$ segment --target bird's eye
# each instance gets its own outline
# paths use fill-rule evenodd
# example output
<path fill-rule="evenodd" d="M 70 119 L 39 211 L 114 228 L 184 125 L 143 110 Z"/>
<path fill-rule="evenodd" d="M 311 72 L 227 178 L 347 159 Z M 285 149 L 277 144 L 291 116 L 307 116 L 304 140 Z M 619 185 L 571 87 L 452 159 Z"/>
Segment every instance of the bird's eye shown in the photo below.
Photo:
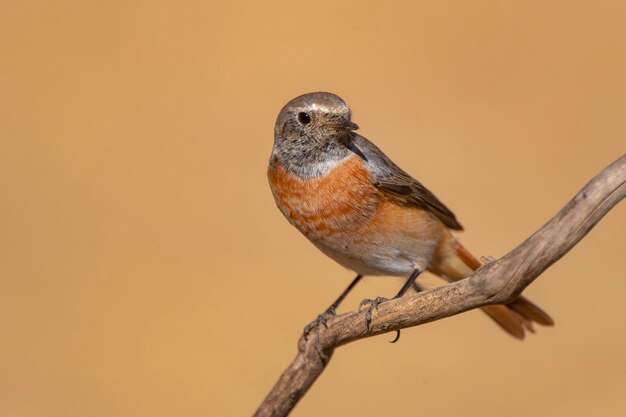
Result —
<path fill-rule="evenodd" d="M 300 112 L 297 116 L 297 120 L 303 125 L 310 123 L 311 119 L 310 115 L 309 114 L 304 112 Z"/>

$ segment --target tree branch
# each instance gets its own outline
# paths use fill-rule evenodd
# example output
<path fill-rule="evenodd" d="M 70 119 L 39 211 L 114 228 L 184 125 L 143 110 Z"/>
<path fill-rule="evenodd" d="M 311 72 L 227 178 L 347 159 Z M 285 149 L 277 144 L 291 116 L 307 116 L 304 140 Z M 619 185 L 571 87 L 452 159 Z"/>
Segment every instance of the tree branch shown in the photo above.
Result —
<path fill-rule="evenodd" d="M 524 242 L 499 260 L 484 265 L 466 279 L 427 291 L 382 303 L 375 312 L 368 330 L 363 313 L 354 311 L 338 316 L 327 323 L 328 327 L 320 329 L 319 339 L 323 352 L 329 357 L 326 362 L 322 361 L 316 349 L 316 337 L 300 338 L 298 346 L 298 354 L 292 363 L 283 373 L 271 391 L 256 411 L 255 417 L 286 417 L 323 371 L 336 347 L 364 338 L 423 324 L 454 315 L 489 304 L 504 304 L 514 301 L 524 289 L 551 265 L 562 257 L 586 235 L 604 215 L 626 196 L 626 155 L 624 155 L 591 180 L 568 204 L 547 223 Z"/>

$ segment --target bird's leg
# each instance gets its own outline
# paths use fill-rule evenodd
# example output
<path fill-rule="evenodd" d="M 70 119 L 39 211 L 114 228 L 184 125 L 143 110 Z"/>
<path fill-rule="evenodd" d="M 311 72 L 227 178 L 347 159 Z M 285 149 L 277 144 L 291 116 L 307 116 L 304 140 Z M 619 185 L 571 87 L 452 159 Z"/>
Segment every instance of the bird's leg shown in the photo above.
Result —
<path fill-rule="evenodd" d="M 393 298 L 396 299 L 402 297 L 408 290 L 410 288 L 413 286 L 417 278 L 421 273 L 422 271 L 419 269 L 415 269 L 409 277 L 406 282 L 395 297 Z"/>
<path fill-rule="evenodd" d="M 319 339 L 319 329 L 322 324 L 326 327 L 327 320 L 328 320 L 336 315 L 336 310 L 341 303 L 345 298 L 364 276 L 359 274 L 353 280 L 337 299 L 321 314 L 312 322 L 305 326 L 303 333 L 304 338 L 307 339 L 309 333 L 314 329 L 316 334 L 316 346 L 318 353 L 323 360 L 328 360 L 327 356 L 322 351 Z"/>
<path fill-rule="evenodd" d="M 415 292 L 418 293 L 422 291 L 423 291 L 423 289 L 415 280 L 419 274 L 420 273 L 418 273 L 412 283 L 412 286 Z M 401 334 L 401 330 L 396 330 L 396 335 L 394 339 L 389 342 L 391 343 L 396 343 L 399 339 Z M 398 298 L 398 296 L 395 297 Z"/>
<path fill-rule="evenodd" d="M 421 286 L 416 282 L 415 283 L 414 281 L 413 286 L 415 293 L 418 293 L 424 291 L 424 288 Z"/>
<path fill-rule="evenodd" d="M 305 338 L 311 330 L 316 327 L 320 324 L 326 325 L 326 321 L 336 315 L 336 310 L 337 308 L 345 298 L 358 283 L 363 277 L 363 275 L 357 275 L 354 279 L 349 285 L 342 293 L 325 311 L 325 312 L 319 315 L 316 320 L 304 327 L 304 332 Z"/>
<path fill-rule="evenodd" d="M 366 311 L 365 317 L 366 321 L 366 325 L 368 329 L 371 321 L 372 311 L 378 308 L 378 305 L 388 300 L 387 298 L 381 297 L 377 297 L 374 299 L 366 299 L 361 302 L 358 309 L 360 312 L 365 305 L 369 305 Z M 400 298 L 414 285 L 415 281 L 422 271 L 419 269 L 415 269 L 411 274 L 403 286 L 398 293 L 393 299 Z M 397 336 L 396 338 L 393 342 L 397 341 Z"/>

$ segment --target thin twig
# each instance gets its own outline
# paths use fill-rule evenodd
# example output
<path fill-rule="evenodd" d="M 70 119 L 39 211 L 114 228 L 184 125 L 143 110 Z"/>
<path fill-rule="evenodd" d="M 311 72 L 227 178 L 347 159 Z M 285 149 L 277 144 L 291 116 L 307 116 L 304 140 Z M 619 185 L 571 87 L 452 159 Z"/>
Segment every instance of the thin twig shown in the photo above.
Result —
<path fill-rule="evenodd" d="M 283 373 L 271 391 L 256 411 L 255 417 L 286 417 L 324 370 L 336 347 L 364 338 L 423 324 L 454 315 L 489 304 L 504 304 L 514 301 L 526 287 L 581 240 L 610 209 L 626 196 L 626 154 L 596 175 L 559 213 L 524 242 L 499 260 L 484 265 L 466 279 L 427 291 L 421 292 L 382 303 L 375 312 L 368 329 L 365 322 L 364 313 L 353 311 L 329 320 L 326 328 L 320 329 L 319 342 L 328 359 L 324 362 L 316 349 L 316 338 L 300 339 L 298 345 L 298 354 L 292 363 Z"/>

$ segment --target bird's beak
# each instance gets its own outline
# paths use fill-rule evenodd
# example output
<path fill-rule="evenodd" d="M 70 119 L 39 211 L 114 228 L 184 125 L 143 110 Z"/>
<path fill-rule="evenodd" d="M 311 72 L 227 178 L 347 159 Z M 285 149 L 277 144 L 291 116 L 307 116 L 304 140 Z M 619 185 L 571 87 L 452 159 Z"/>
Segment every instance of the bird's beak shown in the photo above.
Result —
<path fill-rule="evenodd" d="M 341 122 L 332 126 L 334 127 L 351 131 L 359 129 L 359 126 L 355 123 L 349 120 L 342 120 Z"/>
<path fill-rule="evenodd" d="M 359 128 L 359 126 L 351 121 L 347 121 L 345 124 L 346 128 L 347 128 L 351 131 L 358 130 Z"/>

